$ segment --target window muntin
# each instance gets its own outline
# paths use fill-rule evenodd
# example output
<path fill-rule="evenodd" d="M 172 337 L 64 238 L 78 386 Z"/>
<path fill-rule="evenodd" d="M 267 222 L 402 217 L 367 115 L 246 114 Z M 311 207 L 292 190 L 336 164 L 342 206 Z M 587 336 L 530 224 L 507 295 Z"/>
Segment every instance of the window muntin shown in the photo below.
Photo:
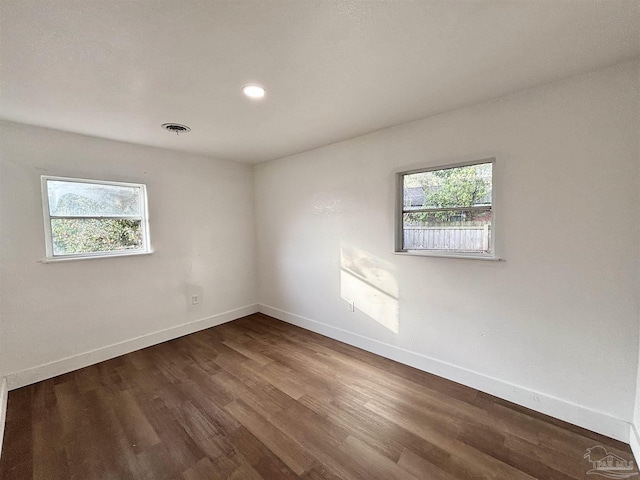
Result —
<path fill-rule="evenodd" d="M 147 214 L 146 186 L 139 184 L 43 176 L 42 183 L 47 259 L 91 258 L 108 256 L 150 253 Z"/>
<path fill-rule="evenodd" d="M 434 255 L 472 257 L 494 257 L 493 174 L 493 160 L 483 160 L 478 162 L 397 173 L 398 203 L 396 243 L 396 251 Z"/>

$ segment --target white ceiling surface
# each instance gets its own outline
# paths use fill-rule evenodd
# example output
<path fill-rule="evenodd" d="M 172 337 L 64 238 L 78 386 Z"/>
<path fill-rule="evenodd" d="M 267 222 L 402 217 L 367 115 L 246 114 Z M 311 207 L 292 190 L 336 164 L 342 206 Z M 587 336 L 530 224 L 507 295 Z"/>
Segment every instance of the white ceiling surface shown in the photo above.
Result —
<path fill-rule="evenodd" d="M 492 98 L 549 81 L 640 56 L 640 1 L 492 1 L 218 0 L 214 1 L 0 0 L 0 118 L 106 138 L 209 155 L 214 157 L 253 163 L 273 159 Z M 241 86 L 254 82 L 264 85 L 268 96 L 261 101 L 250 101 L 241 94 Z M 159 128 L 165 122 L 183 123 L 191 127 L 193 132 L 177 136 Z"/>

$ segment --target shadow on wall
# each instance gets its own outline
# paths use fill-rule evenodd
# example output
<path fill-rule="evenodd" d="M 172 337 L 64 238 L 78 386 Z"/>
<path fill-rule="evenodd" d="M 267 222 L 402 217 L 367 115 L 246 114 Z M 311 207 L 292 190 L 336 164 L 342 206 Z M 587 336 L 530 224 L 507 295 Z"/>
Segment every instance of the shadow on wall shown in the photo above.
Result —
<path fill-rule="evenodd" d="M 349 245 L 342 245 L 341 250 L 341 269 L 340 274 L 341 296 L 344 300 L 353 302 L 356 308 L 392 332 L 398 334 L 399 326 L 398 283 L 396 277 L 394 265 L 375 256 L 365 251 Z"/>

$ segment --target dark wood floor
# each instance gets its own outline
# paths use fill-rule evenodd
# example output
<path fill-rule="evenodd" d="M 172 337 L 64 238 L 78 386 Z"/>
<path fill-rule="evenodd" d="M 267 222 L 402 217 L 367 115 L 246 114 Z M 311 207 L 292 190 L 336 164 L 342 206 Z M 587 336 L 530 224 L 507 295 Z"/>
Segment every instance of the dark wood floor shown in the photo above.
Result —
<path fill-rule="evenodd" d="M 400 480 L 505 479 L 585 479 L 591 466 L 583 457 L 587 448 L 599 445 L 626 459 L 633 458 L 627 445 L 533 412 L 479 392 L 258 314 L 10 392 L 5 440 L 0 465 L 0 479 L 79 480 L 151 479 L 211 480 L 215 479 Z"/>

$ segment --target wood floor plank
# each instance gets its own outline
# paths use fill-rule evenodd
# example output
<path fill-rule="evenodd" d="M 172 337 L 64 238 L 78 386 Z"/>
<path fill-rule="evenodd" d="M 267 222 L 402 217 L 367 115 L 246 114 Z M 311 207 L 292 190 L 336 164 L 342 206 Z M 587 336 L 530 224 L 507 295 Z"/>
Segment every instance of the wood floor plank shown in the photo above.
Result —
<path fill-rule="evenodd" d="M 234 448 L 226 442 L 224 429 L 219 428 L 215 421 L 212 421 L 206 413 L 201 411 L 190 402 L 185 402 L 178 408 L 173 410 L 173 413 L 184 430 L 204 454 L 211 458 L 216 458 L 222 455 L 228 455 Z"/>
<path fill-rule="evenodd" d="M 415 476 L 405 469 L 403 469 L 395 462 L 384 456 L 361 440 L 354 436 L 349 435 L 343 444 L 343 453 L 352 461 L 350 468 L 357 471 L 360 477 L 375 480 L 416 480 Z"/>
<path fill-rule="evenodd" d="M 396 440 L 393 432 L 398 427 L 391 422 L 360 406 L 356 400 L 342 398 L 338 400 L 332 399 L 322 399 L 305 395 L 299 399 L 300 403 L 317 413 L 326 417 L 336 425 L 347 426 L 352 433 L 385 456 L 393 461 L 398 461 L 405 446 Z"/>
<path fill-rule="evenodd" d="M 349 435 L 348 431 L 335 424 L 302 405 L 295 405 L 288 410 L 274 417 L 272 421 L 280 429 L 306 447 L 325 468 L 329 472 L 345 480 L 368 480 L 357 470 L 358 464 L 354 464 L 351 458 L 344 452 L 344 443 Z"/>
<path fill-rule="evenodd" d="M 342 478 L 328 471 L 324 466 L 320 465 L 316 465 L 302 476 L 300 478 L 304 480 L 342 480 Z"/>
<path fill-rule="evenodd" d="M 46 478 L 52 480 L 65 480 L 70 478 L 69 467 L 67 460 L 67 455 L 65 447 L 62 441 L 60 419 L 54 419 L 51 421 L 38 421 L 33 427 L 33 434 L 34 450 L 41 452 L 41 454 L 33 457 L 33 475 L 37 478 Z"/>
<path fill-rule="evenodd" d="M 141 477 L 135 454 L 117 417 L 111 406 L 110 395 L 105 390 L 87 392 L 84 397 L 83 407 L 87 409 L 90 420 L 91 429 L 96 433 L 96 438 L 99 438 L 101 447 L 99 453 L 102 461 L 107 468 L 108 477 L 120 478 L 128 480 L 134 480 Z M 34 478 L 48 478 L 38 476 L 34 474 Z M 42 446 L 46 449 L 47 445 Z"/>
<path fill-rule="evenodd" d="M 235 376 L 224 371 L 217 374 L 212 377 L 217 386 L 225 390 L 234 400 L 241 399 L 245 403 L 265 417 L 268 418 L 282 411 L 283 405 L 263 391 L 251 389 Z"/>
<path fill-rule="evenodd" d="M 252 467 L 248 465 L 243 464 L 230 476 L 228 480 L 264 480 L 262 476 Z"/>
<path fill-rule="evenodd" d="M 584 480 L 591 464 L 583 458 L 586 449 L 598 445 L 628 461 L 633 458 L 628 445 L 477 391 L 260 314 L 259 313 L 9 392 L 4 448 L 0 460 L 0 480 L 377 480 L 533 480 Z"/>
<path fill-rule="evenodd" d="M 182 472 L 186 470 L 196 463 L 205 456 L 196 443 L 182 427 L 170 408 L 166 405 L 161 397 L 150 398 L 140 395 L 138 399 L 141 409 L 152 426 L 157 433 L 161 441 L 159 449 L 157 445 L 148 450 L 162 450 L 168 459 L 174 470 L 178 472 Z"/>
<path fill-rule="evenodd" d="M 183 473 L 184 480 L 215 480 L 229 478 L 237 467 L 229 461 L 225 466 L 221 466 L 220 463 L 214 464 L 207 456 Z"/>
<path fill-rule="evenodd" d="M 230 374 L 250 390 L 258 393 L 261 398 L 278 406 L 277 411 L 288 408 L 293 402 L 292 398 L 267 380 L 259 373 L 255 370 L 261 366 L 252 360 L 248 360 L 244 362 L 225 365 L 224 371 Z"/>
<path fill-rule="evenodd" d="M 224 340 L 223 344 L 248 358 L 254 361 L 261 366 L 263 366 L 273 362 L 274 360 L 264 355 L 256 348 L 256 344 L 249 341 L 242 343 L 236 341 L 228 340 Z"/>
<path fill-rule="evenodd" d="M 293 371 L 276 362 L 272 362 L 255 371 L 266 381 L 294 399 L 297 400 L 304 395 L 306 391 L 305 386 L 310 381 L 302 375 L 294 375 Z M 246 368 L 252 368 L 250 366 Z"/>
<path fill-rule="evenodd" d="M 104 478 L 107 474 L 107 469 L 102 461 L 99 443 L 96 439 L 96 432 L 92 427 L 86 408 L 78 408 L 78 400 L 82 395 L 77 383 L 66 382 L 55 386 L 58 410 L 61 416 L 62 430 L 69 469 L 69 478 L 73 480 L 82 480 L 88 478 Z"/>
<path fill-rule="evenodd" d="M 456 480 L 456 477 L 442 470 L 418 455 L 407 449 L 405 449 L 401 454 L 398 463 L 399 466 L 418 479 L 431 480 Z"/>
<path fill-rule="evenodd" d="M 33 413 L 33 405 L 30 400 L 33 396 L 34 386 L 28 386 L 10 392 L 8 400 L 5 431 L 0 460 L 0 478 L 33 478 L 33 460 L 34 456 L 33 447 L 33 424 L 43 418 L 44 414 Z"/>
<path fill-rule="evenodd" d="M 158 435 L 148 421 L 130 392 L 124 391 L 119 395 L 112 399 L 112 405 L 128 440 L 136 454 L 144 451 L 160 441 Z"/>
<path fill-rule="evenodd" d="M 230 435 L 239 457 L 246 461 L 263 479 L 267 480 L 271 479 L 290 480 L 300 478 L 287 465 L 270 450 L 243 426 L 242 426 Z"/>
<path fill-rule="evenodd" d="M 314 463 L 314 459 L 305 451 L 304 447 L 281 431 L 267 420 L 248 406 L 241 400 L 236 400 L 225 407 L 229 412 L 270 450 L 277 456 L 298 475 L 302 474 Z"/>
<path fill-rule="evenodd" d="M 136 459 L 139 466 L 139 471 L 143 480 L 171 480 L 175 478 L 183 479 L 178 470 L 171 454 L 161 442 L 154 445 L 142 452 L 136 455 Z M 91 478 L 105 478 L 103 477 L 88 477 Z"/>
<path fill-rule="evenodd" d="M 415 434 L 436 444 L 441 448 L 450 453 L 452 460 L 451 465 L 457 470 L 460 465 L 468 465 L 483 478 L 491 474 L 491 478 L 506 480 L 531 480 L 533 477 L 473 448 L 457 439 L 461 429 L 460 425 L 452 422 L 451 425 L 446 425 L 445 419 L 434 419 L 429 417 L 428 412 L 423 412 L 403 406 L 393 406 L 373 400 L 367 403 L 366 407 L 393 422 L 397 423 Z M 469 476 L 470 472 L 465 471 L 465 475 Z"/>

